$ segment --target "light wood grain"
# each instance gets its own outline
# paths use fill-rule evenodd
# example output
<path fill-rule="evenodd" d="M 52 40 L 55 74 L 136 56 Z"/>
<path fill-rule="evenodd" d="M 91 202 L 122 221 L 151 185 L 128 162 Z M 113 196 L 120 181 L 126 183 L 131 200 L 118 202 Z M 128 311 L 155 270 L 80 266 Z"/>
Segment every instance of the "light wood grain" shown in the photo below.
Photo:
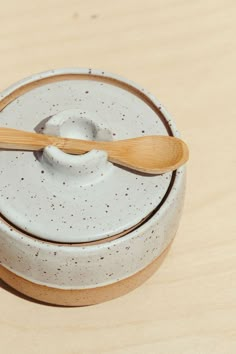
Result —
<path fill-rule="evenodd" d="M 37 304 L 19 297 L 4 289 L 0 289 L 0 353 L 48 354 L 144 354 L 234 354 L 236 350 L 236 226 L 235 218 L 236 198 L 235 180 L 236 166 L 235 150 L 236 144 L 235 137 L 236 123 L 234 106 L 236 81 L 235 69 L 236 57 L 236 4 L 234 0 L 128 0 L 124 1 L 88 0 L 53 0 L 17 1 L 12 0 L 1 3 L 0 22 L 1 74 L 0 89 L 32 73 L 52 68 L 76 66 L 102 68 L 122 75 L 141 84 L 158 97 L 174 116 L 182 136 L 190 146 L 191 158 L 188 165 L 188 179 L 186 203 L 181 225 L 169 254 L 156 274 L 143 285 L 131 293 L 113 301 L 91 307 L 65 309 Z"/>

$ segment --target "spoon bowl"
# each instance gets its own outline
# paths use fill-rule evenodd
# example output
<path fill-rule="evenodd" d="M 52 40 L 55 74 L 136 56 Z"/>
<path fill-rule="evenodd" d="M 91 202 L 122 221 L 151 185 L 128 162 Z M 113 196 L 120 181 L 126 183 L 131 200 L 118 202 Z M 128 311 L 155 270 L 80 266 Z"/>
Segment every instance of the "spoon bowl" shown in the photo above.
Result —
<path fill-rule="evenodd" d="M 106 151 L 107 151 L 110 157 L 110 161 L 114 162 L 135 170 L 151 174 L 159 174 L 175 170 L 187 161 L 189 154 L 187 145 L 180 139 L 168 136 L 144 136 L 131 139 L 116 141 L 108 144 Z"/>

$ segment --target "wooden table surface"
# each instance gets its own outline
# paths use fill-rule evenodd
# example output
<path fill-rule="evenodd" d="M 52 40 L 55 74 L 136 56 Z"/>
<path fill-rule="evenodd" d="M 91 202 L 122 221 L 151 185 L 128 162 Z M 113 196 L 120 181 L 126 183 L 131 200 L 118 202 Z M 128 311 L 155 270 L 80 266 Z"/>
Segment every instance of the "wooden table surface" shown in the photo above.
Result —
<path fill-rule="evenodd" d="M 22 78 L 37 72 L 60 67 L 86 67 L 101 68 L 122 75 L 142 85 L 158 97 L 173 115 L 184 138 L 190 146 L 191 156 L 188 165 L 188 178 L 185 208 L 177 236 L 168 255 L 156 274 L 142 286 L 126 296 L 97 306 L 78 308 L 62 308 L 43 305 L 27 300 L 13 293 L 2 284 L 0 288 L 0 354 L 108 354 L 232 354 L 236 353 L 236 190 L 235 186 L 236 166 L 236 111 L 235 107 L 236 81 L 236 0 L 85 0 L 10 0 L 1 2 L 0 21 L 0 90 Z"/>

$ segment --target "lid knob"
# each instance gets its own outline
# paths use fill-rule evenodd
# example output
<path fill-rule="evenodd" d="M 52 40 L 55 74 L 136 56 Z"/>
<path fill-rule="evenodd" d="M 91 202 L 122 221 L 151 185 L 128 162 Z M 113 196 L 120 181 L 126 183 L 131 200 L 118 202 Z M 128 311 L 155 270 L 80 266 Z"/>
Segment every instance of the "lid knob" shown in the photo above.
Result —
<path fill-rule="evenodd" d="M 60 180 L 66 178 L 81 185 L 94 183 L 96 179 L 100 179 L 101 178 L 112 169 L 113 165 L 107 160 L 107 153 L 104 151 L 93 150 L 83 155 L 74 155 L 68 154 L 53 146 L 48 146 L 43 151 L 43 152 L 39 158 L 46 172 L 53 177 L 54 176 Z M 50 117 L 45 124 L 43 128 L 43 133 L 51 135 L 61 136 L 71 138 L 76 138 L 86 140 L 95 140 L 112 141 L 112 135 L 109 129 L 101 127 L 90 119 L 88 112 L 83 112 L 78 109 L 69 109 L 71 110 L 66 110 Z"/>

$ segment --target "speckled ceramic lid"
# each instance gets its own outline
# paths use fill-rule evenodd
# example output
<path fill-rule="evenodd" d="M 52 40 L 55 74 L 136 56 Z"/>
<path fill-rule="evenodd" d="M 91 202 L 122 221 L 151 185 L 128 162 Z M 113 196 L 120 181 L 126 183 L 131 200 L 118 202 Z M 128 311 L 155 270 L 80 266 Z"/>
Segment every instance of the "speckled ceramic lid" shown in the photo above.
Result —
<path fill-rule="evenodd" d="M 74 243 L 97 241 L 122 233 L 140 223 L 152 213 L 164 199 L 171 182 L 172 172 L 156 176 L 137 173 L 108 162 L 106 153 L 102 151 L 93 151 L 80 156 L 66 154 L 54 147 L 49 146 L 42 152 L 0 151 L 0 212 L 9 223 L 29 234 L 52 241 Z M 0 125 L 20 129 L 70 137 L 87 139 L 114 140 L 157 134 L 166 135 L 171 134 L 171 125 L 167 114 L 156 99 L 132 83 L 110 74 L 84 69 L 64 69 L 36 75 L 13 86 L 2 94 L 0 105 Z"/>

